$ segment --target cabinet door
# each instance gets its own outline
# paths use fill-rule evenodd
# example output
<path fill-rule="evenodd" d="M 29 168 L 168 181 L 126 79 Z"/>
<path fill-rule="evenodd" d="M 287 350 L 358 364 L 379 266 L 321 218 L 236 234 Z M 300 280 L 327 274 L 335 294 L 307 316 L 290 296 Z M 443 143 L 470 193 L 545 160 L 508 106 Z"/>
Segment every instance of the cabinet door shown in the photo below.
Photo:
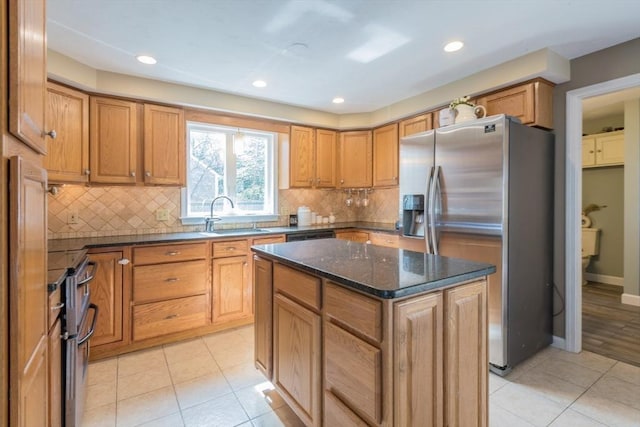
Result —
<path fill-rule="evenodd" d="M 276 294 L 274 300 L 274 380 L 274 384 L 287 403 L 301 419 L 306 426 L 321 426 L 321 380 L 320 376 L 321 368 L 321 349 L 320 345 L 321 323 L 320 316 L 280 294 Z"/>
<path fill-rule="evenodd" d="M 213 323 L 216 324 L 251 316 L 252 312 L 252 292 L 248 278 L 248 267 L 247 256 L 235 256 L 237 257 L 217 258 L 213 260 L 213 277 L 212 281 L 213 287 L 212 305 L 213 309 Z"/>
<path fill-rule="evenodd" d="M 351 131 L 340 133 L 339 162 L 339 166 L 340 186 L 344 188 L 353 187 L 370 187 L 372 184 L 372 142 L 371 131 Z"/>
<path fill-rule="evenodd" d="M 8 2 L 9 8 L 9 110 L 9 131 L 39 153 L 46 153 L 45 137 L 48 131 L 45 127 L 46 93 L 46 0 L 14 0 Z"/>
<path fill-rule="evenodd" d="M 394 419 L 396 425 L 407 426 L 418 425 L 443 426 L 443 410 L 443 297 L 441 291 L 395 304 L 394 309 L 394 378 Z"/>
<path fill-rule="evenodd" d="M 90 97 L 90 181 L 98 183 L 116 183 L 124 184 L 136 182 L 137 150 L 138 131 L 137 126 L 137 108 L 136 103 L 123 100 L 97 97 Z"/>
<path fill-rule="evenodd" d="M 323 129 L 318 129 L 316 132 L 316 143 L 315 186 L 319 188 L 328 188 L 335 187 L 336 183 L 336 167 L 337 145 L 337 132 Z"/>
<path fill-rule="evenodd" d="M 10 365 L 10 418 L 14 426 L 47 426 L 48 414 L 48 303 L 47 280 L 47 208 L 46 199 L 47 189 L 46 172 L 43 168 L 25 161 L 19 157 L 12 157 L 10 161 L 9 214 L 10 234 L 9 239 L 12 243 L 9 249 L 9 301 Z"/>
<path fill-rule="evenodd" d="M 62 182 L 85 183 L 89 180 L 89 97 L 84 93 L 52 83 L 47 84 L 47 129 L 55 129 L 57 135 L 55 140 L 49 140 L 47 146 L 47 154 L 43 160 L 43 165 L 48 171 L 49 182 Z"/>
<path fill-rule="evenodd" d="M 521 120 L 523 124 L 528 124 L 533 123 L 535 119 L 534 110 L 534 103 L 535 103 L 533 83 L 527 84 L 508 89 L 482 97 L 477 100 L 477 104 L 485 106 L 487 116 L 498 114 L 507 114 L 516 117 Z"/>
<path fill-rule="evenodd" d="M 398 185 L 398 124 L 394 124 L 373 130 L 373 187 L 395 186 Z"/>
<path fill-rule="evenodd" d="M 399 125 L 399 138 L 407 136 L 424 131 L 434 129 L 432 124 L 433 118 L 431 113 L 427 113 L 408 119 L 401 121 Z"/>
<path fill-rule="evenodd" d="M 312 187 L 315 175 L 314 168 L 314 131 L 312 128 L 297 126 L 291 126 L 290 137 L 290 187 Z"/>
<path fill-rule="evenodd" d="M 272 262 L 255 256 L 254 259 L 254 267 L 255 301 L 254 305 L 255 317 L 255 354 L 255 365 L 265 376 L 268 380 L 272 380 L 272 350 L 273 346 L 272 342 L 273 338 L 272 312 L 273 306 L 273 287 Z"/>
<path fill-rule="evenodd" d="M 587 138 L 586 137 L 582 139 L 582 167 L 595 166 L 595 138 L 591 137 Z"/>
<path fill-rule="evenodd" d="M 183 109 L 148 104 L 144 104 L 144 182 L 148 184 L 158 184 L 182 186 L 185 182 L 185 169 L 186 165 L 185 158 L 186 149 L 185 140 L 185 124 Z"/>
<path fill-rule="evenodd" d="M 445 382 L 445 425 L 472 426 L 484 426 L 488 424 L 487 402 L 488 388 L 487 313 L 485 309 L 487 301 L 486 281 L 480 281 L 461 286 L 445 292 L 445 345 L 444 356 L 446 361 Z"/>
<path fill-rule="evenodd" d="M 596 138 L 596 165 L 609 165 L 624 164 L 624 134 L 618 134 L 616 135 L 609 135 Z"/>
<path fill-rule="evenodd" d="M 49 413 L 50 427 L 58 427 L 62 426 L 63 403 L 62 396 L 63 396 L 62 359 L 61 319 L 57 319 L 55 325 L 51 330 L 48 337 L 49 353 L 49 381 L 48 385 L 49 395 Z"/>
<path fill-rule="evenodd" d="M 106 344 L 117 343 L 125 344 L 128 338 L 124 328 L 123 305 L 124 265 L 119 262 L 125 258 L 124 252 L 120 250 L 90 254 L 90 259 L 97 264 L 96 274 L 91 284 L 91 299 L 99 308 L 95 331 L 91 339 L 91 346 L 95 347 Z"/>

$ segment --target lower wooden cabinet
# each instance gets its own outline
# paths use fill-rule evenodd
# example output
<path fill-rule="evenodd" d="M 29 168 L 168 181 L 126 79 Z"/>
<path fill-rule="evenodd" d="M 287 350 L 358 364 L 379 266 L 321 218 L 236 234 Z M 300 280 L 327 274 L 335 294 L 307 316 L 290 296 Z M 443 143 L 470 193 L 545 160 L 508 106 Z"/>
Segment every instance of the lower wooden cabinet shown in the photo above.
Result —
<path fill-rule="evenodd" d="M 48 375 L 49 384 L 48 388 L 49 392 L 49 427 L 58 427 L 62 426 L 63 412 L 63 397 L 62 358 L 61 319 L 58 318 L 49 333 L 48 339 L 49 341 L 49 377 Z"/>
<path fill-rule="evenodd" d="M 212 264 L 212 279 L 213 287 L 212 298 L 213 304 L 212 319 L 213 323 L 223 323 L 241 318 L 252 317 L 253 297 L 252 291 L 248 277 L 248 256 L 244 255 L 231 257 L 221 258 L 214 258 Z"/>
<path fill-rule="evenodd" d="M 132 340 L 137 341 L 169 334 L 205 326 L 208 321 L 207 311 L 209 306 L 207 295 L 198 295 L 188 297 L 171 299 L 163 301 L 138 305 L 134 306 L 132 310 Z"/>
<path fill-rule="evenodd" d="M 340 231 L 340 230 L 335 232 L 336 238 L 340 239 L 349 240 L 361 243 L 366 243 L 369 239 L 369 233 L 362 231 L 350 230 Z"/>
<path fill-rule="evenodd" d="M 272 381 L 273 366 L 272 362 L 273 336 L 273 323 L 272 319 L 273 305 L 272 297 L 273 293 L 273 288 L 272 263 L 256 256 L 253 261 L 254 269 L 254 315 L 255 321 L 254 332 L 255 344 L 254 348 L 255 356 L 255 365 L 263 374 L 268 380 Z"/>

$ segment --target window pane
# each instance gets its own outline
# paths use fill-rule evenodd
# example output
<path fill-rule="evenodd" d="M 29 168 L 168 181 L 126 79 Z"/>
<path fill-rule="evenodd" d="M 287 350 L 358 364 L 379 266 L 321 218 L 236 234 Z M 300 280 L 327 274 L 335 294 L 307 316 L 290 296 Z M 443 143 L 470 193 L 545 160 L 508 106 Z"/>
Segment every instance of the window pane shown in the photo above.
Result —
<path fill-rule="evenodd" d="M 191 128 L 189 133 L 190 143 L 189 173 L 188 180 L 188 215 L 208 215 L 210 204 L 214 197 L 225 193 L 225 168 L 226 134 L 222 132 L 204 130 Z"/>
<path fill-rule="evenodd" d="M 265 191 L 267 156 L 266 157 L 268 140 L 263 136 L 258 136 L 249 134 L 245 134 L 242 142 L 236 144 L 235 148 L 236 154 L 236 195 L 237 205 L 244 211 L 264 211 L 268 209 L 265 203 L 266 198 Z"/>

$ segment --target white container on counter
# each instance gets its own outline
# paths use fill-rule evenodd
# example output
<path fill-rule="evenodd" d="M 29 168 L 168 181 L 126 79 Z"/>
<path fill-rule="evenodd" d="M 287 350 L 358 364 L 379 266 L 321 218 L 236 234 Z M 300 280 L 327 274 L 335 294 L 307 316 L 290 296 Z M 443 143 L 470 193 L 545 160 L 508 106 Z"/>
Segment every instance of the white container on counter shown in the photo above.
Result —
<path fill-rule="evenodd" d="M 298 217 L 298 226 L 306 226 L 311 225 L 311 212 L 309 208 L 305 206 L 300 206 L 298 209 L 297 213 Z"/>

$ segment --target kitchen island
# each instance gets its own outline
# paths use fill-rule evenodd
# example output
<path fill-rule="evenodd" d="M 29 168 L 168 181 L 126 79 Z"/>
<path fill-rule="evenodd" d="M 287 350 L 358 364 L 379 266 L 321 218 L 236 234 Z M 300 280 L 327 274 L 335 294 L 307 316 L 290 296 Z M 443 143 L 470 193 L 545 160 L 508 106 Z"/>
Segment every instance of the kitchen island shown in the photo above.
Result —
<path fill-rule="evenodd" d="M 254 246 L 255 316 L 255 365 L 268 378 L 304 423 L 309 426 L 436 426 L 449 425 L 486 426 L 488 421 L 487 398 L 488 363 L 487 356 L 487 297 L 486 276 L 496 271 L 491 265 L 409 251 L 334 239 Z"/>

